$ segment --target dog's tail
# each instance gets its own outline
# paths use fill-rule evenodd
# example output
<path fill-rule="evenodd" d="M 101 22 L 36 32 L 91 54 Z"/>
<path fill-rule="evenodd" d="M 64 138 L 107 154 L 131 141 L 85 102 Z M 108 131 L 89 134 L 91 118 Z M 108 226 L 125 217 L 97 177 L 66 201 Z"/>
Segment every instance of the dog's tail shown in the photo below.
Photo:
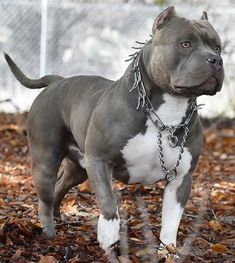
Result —
<path fill-rule="evenodd" d="M 39 89 L 45 87 L 54 82 L 58 80 L 63 79 L 63 77 L 55 75 L 47 75 L 41 78 L 37 79 L 31 79 L 26 76 L 19 68 L 14 62 L 11 58 L 7 53 L 4 53 L 4 56 L 13 74 L 20 83 L 26 87 L 32 89 Z"/>

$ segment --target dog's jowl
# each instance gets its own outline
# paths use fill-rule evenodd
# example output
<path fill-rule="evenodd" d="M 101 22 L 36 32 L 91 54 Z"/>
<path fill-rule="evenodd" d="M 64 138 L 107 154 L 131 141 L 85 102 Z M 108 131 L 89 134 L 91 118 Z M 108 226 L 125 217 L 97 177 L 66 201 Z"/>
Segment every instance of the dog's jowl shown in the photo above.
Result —
<path fill-rule="evenodd" d="M 220 38 L 210 23 L 205 12 L 199 20 L 192 20 L 181 17 L 176 14 L 174 7 L 169 7 L 157 16 L 152 26 L 152 38 L 138 51 L 130 57 L 129 65 L 124 74 L 119 80 L 113 81 L 97 76 L 79 76 L 68 78 L 50 75 L 34 80 L 27 78 L 6 53 L 5 57 L 14 75 L 25 86 L 32 89 L 45 88 L 35 100 L 28 115 L 27 129 L 32 161 L 32 174 L 39 200 L 39 214 L 44 233 L 49 237 L 55 237 L 53 217 L 60 215 L 60 204 L 67 191 L 72 187 L 83 182 L 88 178 L 95 192 L 100 212 L 98 223 L 98 239 L 102 248 L 106 250 L 119 239 L 120 220 L 117 204 L 112 191 L 112 177 L 126 183 L 153 184 L 161 179 L 166 181 L 163 200 L 162 223 L 160 238 L 164 244 L 176 244 L 177 231 L 184 207 L 190 195 L 192 174 L 196 166 L 202 145 L 202 135 L 196 98 L 201 95 L 214 95 L 221 89 L 224 77 Z M 62 163 L 63 170 L 58 172 Z"/>

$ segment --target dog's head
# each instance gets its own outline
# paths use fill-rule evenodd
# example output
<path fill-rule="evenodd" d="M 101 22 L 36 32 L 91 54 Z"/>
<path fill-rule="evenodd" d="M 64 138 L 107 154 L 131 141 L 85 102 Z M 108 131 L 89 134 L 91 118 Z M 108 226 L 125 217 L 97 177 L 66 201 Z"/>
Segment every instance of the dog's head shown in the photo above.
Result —
<path fill-rule="evenodd" d="M 200 20 L 191 20 L 178 16 L 175 11 L 174 7 L 168 7 L 155 19 L 152 30 L 153 35 L 151 55 L 148 66 L 149 73 L 152 79 L 159 87 L 172 94 L 188 97 L 193 97 L 203 95 L 213 95 L 221 90 L 224 77 L 223 61 L 221 55 L 222 44 L 218 34 L 209 22 L 205 11 Z"/>

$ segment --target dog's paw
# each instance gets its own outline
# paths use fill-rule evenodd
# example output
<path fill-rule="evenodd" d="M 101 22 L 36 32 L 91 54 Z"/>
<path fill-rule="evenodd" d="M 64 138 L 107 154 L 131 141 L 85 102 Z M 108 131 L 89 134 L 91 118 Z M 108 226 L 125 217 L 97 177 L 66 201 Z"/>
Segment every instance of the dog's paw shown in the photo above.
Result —
<path fill-rule="evenodd" d="M 47 239 L 51 239 L 55 238 L 56 235 L 55 230 L 50 227 L 43 227 L 43 230 L 42 231 L 45 236 Z"/>
<path fill-rule="evenodd" d="M 101 213 L 98 222 L 98 226 L 97 233 L 98 231 L 97 237 L 100 244 L 100 247 L 107 252 L 109 251 L 110 246 L 117 242 L 120 238 L 120 233 L 119 235 L 120 227 L 120 219 L 114 219 L 106 220 L 102 214 Z"/>
<path fill-rule="evenodd" d="M 40 215 L 40 219 L 41 225 L 43 229 L 42 231 L 45 236 L 49 239 L 50 239 L 54 238 L 56 234 L 55 231 L 54 225 L 54 221 L 53 217 L 48 217 Z"/>

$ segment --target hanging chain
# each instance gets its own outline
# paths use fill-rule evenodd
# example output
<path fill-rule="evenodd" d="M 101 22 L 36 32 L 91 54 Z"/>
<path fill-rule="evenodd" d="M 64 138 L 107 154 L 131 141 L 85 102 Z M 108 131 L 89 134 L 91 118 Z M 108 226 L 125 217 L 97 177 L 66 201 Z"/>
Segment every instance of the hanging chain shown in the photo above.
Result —
<path fill-rule="evenodd" d="M 159 156 L 160 164 L 164 173 L 165 173 L 165 179 L 167 182 L 171 182 L 172 181 L 176 178 L 177 174 L 177 168 L 179 165 L 182 158 L 182 155 L 184 151 L 184 148 L 189 131 L 188 127 L 185 127 L 184 130 L 184 135 L 182 141 L 180 145 L 179 153 L 175 164 L 174 168 L 168 169 L 166 168 L 164 160 L 163 149 L 162 138 L 162 134 L 160 130 L 158 130 L 158 144 Z"/>
<path fill-rule="evenodd" d="M 158 137 L 158 143 L 159 159 L 161 167 L 165 175 L 165 181 L 169 182 L 173 181 L 177 175 L 177 168 L 179 165 L 183 155 L 184 149 L 189 132 L 188 126 L 193 116 L 194 112 L 201 108 L 202 104 L 197 105 L 195 98 L 191 104 L 188 115 L 183 119 L 181 123 L 175 126 L 171 126 L 165 125 L 155 111 L 153 106 L 147 94 L 142 77 L 139 65 L 140 53 L 142 48 L 132 47 L 135 49 L 140 49 L 140 51 L 134 53 L 129 56 L 132 57 L 125 61 L 133 60 L 133 66 L 131 72 L 127 75 L 134 74 L 134 82 L 131 89 L 130 88 L 129 93 L 136 89 L 138 94 L 137 109 L 138 111 L 141 106 L 147 116 L 156 127 L 158 130 L 157 139 Z M 179 146 L 179 153 L 175 164 L 173 168 L 167 169 L 165 165 L 163 150 L 162 135 L 162 131 L 168 131 L 169 135 L 167 137 L 169 144 L 172 148 L 176 147 L 178 143 L 178 138 L 175 134 L 179 129 L 183 129 L 184 133 L 181 144 Z M 136 43 L 142 45 L 146 43 L 136 42 Z M 155 116 L 156 120 L 153 119 L 153 116 Z"/>

